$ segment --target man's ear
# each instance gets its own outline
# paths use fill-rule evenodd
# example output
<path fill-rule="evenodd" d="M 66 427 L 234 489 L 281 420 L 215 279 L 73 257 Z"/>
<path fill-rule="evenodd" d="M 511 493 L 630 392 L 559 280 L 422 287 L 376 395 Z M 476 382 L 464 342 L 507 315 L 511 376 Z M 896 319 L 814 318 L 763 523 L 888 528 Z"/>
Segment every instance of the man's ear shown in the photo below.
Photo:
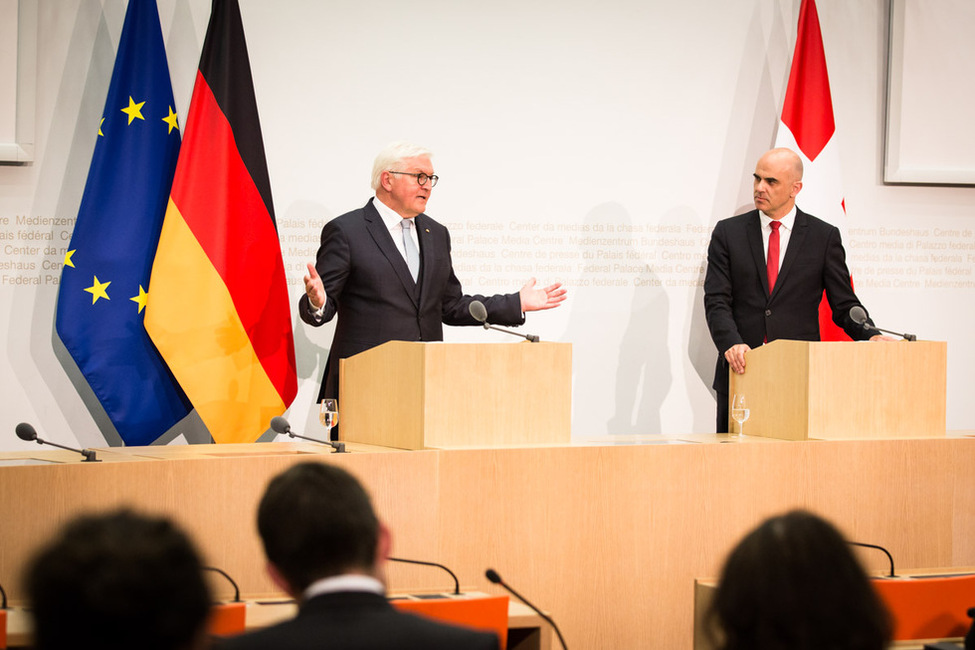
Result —
<path fill-rule="evenodd" d="M 283 591 L 296 600 L 300 599 L 301 595 L 300 593 L 296 593 L 296 591 L 285 578 L 279 569 L 270 561 L 266 561 L 266 571 L 274 584 Z"/>
<path fill-rule="evenodd" d="M 392 537 L 389 529 L 384 523 L 379 522 L 377 541 L 376 558 L 376 564 L 385 563 L 392 550 Z"/>
<path fill-rule="evenodd" d="M 386 573 L 387 558 L 390 556 L 392 548 L 392 540 L 391 533 L 387 526 L 381 522 L 379 522 L 377 541 L 373 567 L 373 573 L 374 577 L 381 581 L 385 587 L 388 583 Z"/>

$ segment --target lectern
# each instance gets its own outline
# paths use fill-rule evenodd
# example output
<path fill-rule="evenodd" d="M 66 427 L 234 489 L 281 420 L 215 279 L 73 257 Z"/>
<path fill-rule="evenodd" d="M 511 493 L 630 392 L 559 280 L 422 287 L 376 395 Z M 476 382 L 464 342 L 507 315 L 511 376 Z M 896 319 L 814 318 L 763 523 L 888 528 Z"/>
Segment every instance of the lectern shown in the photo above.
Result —
<path fill-rule="evenodd" d="M 571 437 L 571 343 L 461 343 L 392 341 L 340 361 L 340 428 L 342 440 L 405 449 L 483 447 L 546 443 L 567 444 Z"/>
<path fill-rule="evenodd" d="M 749 351 L 746 356 L 746 372 L 741 375 L 730 372 L 729 400 L 736 394 L 745 394 L 750 414 L 744 426 L 744 434 L 791 440 L 820 439 L 877 439 L 945 436 L 946 430 L 946 342 L 810 342 L 779 340 Z"/>

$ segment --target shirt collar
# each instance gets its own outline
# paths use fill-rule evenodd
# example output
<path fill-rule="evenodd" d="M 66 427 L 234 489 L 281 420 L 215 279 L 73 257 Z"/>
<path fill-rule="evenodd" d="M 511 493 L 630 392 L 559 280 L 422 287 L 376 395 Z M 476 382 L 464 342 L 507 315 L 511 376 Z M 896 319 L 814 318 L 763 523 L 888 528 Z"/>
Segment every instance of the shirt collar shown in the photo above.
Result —
<path fill-rule="evenodd" d="M 302 596 L 305 601 L 320 595 L 339 592 L 368 592 L 380 595 L 385 595 L 385 589 L 382 583 L 374 577 L 361 574 L 346 574 L 344 575 L 332 576 L 315 581 L 305 590 Z"/>
<path fill-rule="evenodd" d="M 392 231 L 395 228 L 400 228 L 403 217 L 396 212 L 380 200 L 377 195 L 374 200 L 373 204 L 382 219 L 388 230 Z"/>
<path fill-rule="evenodd" d="M 791 231 L 793 228 L 797 212 L 797 208 L 794 204 L 792 209 L 783 217 L 779 220 L 783 228 Z M 770 230 L 770 224 L 772 219 L 759 210 L 759 214 L 763 230 Z"/>

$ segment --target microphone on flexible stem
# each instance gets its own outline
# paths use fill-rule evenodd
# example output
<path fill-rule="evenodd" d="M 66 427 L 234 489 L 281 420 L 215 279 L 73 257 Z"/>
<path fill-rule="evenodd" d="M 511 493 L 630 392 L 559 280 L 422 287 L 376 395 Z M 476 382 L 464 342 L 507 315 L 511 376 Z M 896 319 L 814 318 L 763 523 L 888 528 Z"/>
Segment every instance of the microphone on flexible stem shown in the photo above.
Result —
<path fill-rule="evenodd" d="M 231 602 L 241 602 L 239 586 L 228 573 L 216 567 L 208 566 L 203 566 L 202 569 L 206 571 L 211 571 L 222 575 L 234 587 L 234 600 Z"/>
<path fill-rule="evenodd" d="M 856 305 L 850 309 L 849 315 L 851 320 L 862 327 L 875 329 L 882 332 L 900 337 L 908 341 L 916 341 L 917 337 L 913 334 L 895 332 L 883 329 L 867 323 L 867 316 L 865 311 L 860 305 Z"/>
<path fill-rule="evenodd" d="M 848 541 L 847 542 L 848 544 L 861 547 L 876 549 L 881 551 L 886 554 L 889 561 L 890 571 L 890 575 L 885 577 L 893 578 L 897 577 L 894 570 L 894 561 L 892 556 L 888 550 L 878 545 Z"/>
<path fill-rule="evenodd" d="M 406 563 L 429 566 L 437 567 L 447 572 L 453 579 L 455 584 L 454 595 L 461 595 L 458 578 L 450 569 L 443 565 L 438 563 L 393 557 L 387 557 L 388 560 L 396 562 Z"/>
<path fill-rule="evenodd" d="M 80 450 L 62 445 L 39 438 L 33 426 L 28 423 L 19 423 L 15 429 L 17 436 L 24 441 L 35 441 L 39 444 L 45 444 L 81 454 L 85 457 L 85 462 L 101 462 L 96 457 L 95 451 L 90 449 L 84 449 Z"/>
<path fill-rule="evenodd" d="M 279 434 L 286 434 L 293 438 L 299 438 L 333 447 L 333 453 L 347 453 L 344 442 L 321 440 L 297 434 L 293 432 L 287 419 L 282 416 L 276 416 L 271 419 L 270 426 L 272 430 Z"/>
<path fill-rule="evenodd" d="M 487 569 L 485 575 L 489 581 L 502 587 L 513 595 L 522 602 L 533 610 L 551 625 L 556 633 L 562 646 L 563 650 L 567 649 L 564 639 L 558 627 L 552 619 L 533 604 L 528 601 L 511 587 L 505 583 L 497 572 L 492 569 Z"/>
<path fill-rule="evenodd" d="M 474 319 L 481 323 L 484 329 L 492 329 L 523 338 L 531 342 L 539 342 L 539 336 L 531 334 L 524 334 L 492 325 L 487 322 L 488 315 L 486 308 L 482 302 L 475 300 L 469 304 L 469 312 Z"/>

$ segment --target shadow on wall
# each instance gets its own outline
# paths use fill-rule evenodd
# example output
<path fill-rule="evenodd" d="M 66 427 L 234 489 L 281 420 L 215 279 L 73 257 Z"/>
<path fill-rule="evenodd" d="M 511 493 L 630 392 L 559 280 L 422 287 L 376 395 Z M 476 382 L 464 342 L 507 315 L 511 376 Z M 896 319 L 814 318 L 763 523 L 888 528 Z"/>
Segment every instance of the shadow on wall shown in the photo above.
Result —
<path fill-rule="evenodd" d="M 573 294 L 572 309 L 563 339 L 573 341 L 573 435 L 585 437 L 613 434 L 619 435 L 661 432 L 660 407 L 671 386 L 670 356 L 667 346 L 669 307 L 667 295 L 649 264 L 644 264 L 639 274 L 584 271 L 574 282 L 590 284 L 569 284 Z M 594 226 L 603 226 L 605 232 L 616 232 L 617 226 L 629 226 L 633 221 L 625 208 L 615 201 L 596 205 L 585 217 L 583 223 L 592 234 Z M 613 280 L 629 279 L 628 286 L 594 286 L 592 282 L 598 278 Z M 583 252 L 592 262 L 603 248 L 583 245 Z M 607 355 L 614 341 L 620 341 L 616 358 Z"/>
<path fill-rule="evenodd" d="M 788 80 L 792 52 L 786 35 L 793 32 L 779 5 L 775 3 L 771 36 L 767 43 L 761 20 L 761 8 L 756 4 L 745 40 L 746 51 L 742 55 L 734 103 L 731 109 L 714 195 L 712 215 L 708 223 L 712 228 L 717 221 L 754 209 L 751 200 L 751 179 L 755 163 L 762 154 L 773 146 L 780 110 L 776 95 L 784 95 Z M 707 267 L 700 274 L 700 282 L 693 296 L 686 354 L 695 374 L 713 396 L 712 382 L 718 353 L 711 340 L 705 317 L 703 280 Z M 694 431 L 714 431 L 714 414 L 696 411 L 694 417 Z M 754 61 L 762 61 L 763 65 L 755 66 Z M 687 382 L 694 380 L 688 373 Z"/>
<path fill-rule="evenodd" d="M 43 154 L 40 158 L 37 185 L 31 212 L 33 216 L 71 218 L 77 216 L 114 62 L 116 44 L 111 36 L 107 20 L 117 18 L 119 30 L 124 12 L 119 3 L 107 3 L 104 9 L 98 0 L 86 0 L 80 4 L 69 42 Z M 121 441 L 114 427 L 54 331 L 54 316 L 58 285 L 53 284 L 37 288 L 25 287 L 14 293 L 12 312 L 31 313 L 30 322 L 11 327 L 10 349 L 21 348 L 10 357 L 23 387 L 41 419 L 41 427 L 52 440 L 76 441 L 83 446 L 119 445 Z M 68 242 L 60 237 L 64 230 L 70 236 L 71 228 L 52 227 L 53 241 L 62 246 Z M 52 401 L 57 405 L 62 419 L 70 424 L 67 431 L 62 430 L 62 420 L 55 414 L 46 414 Z M 59 267 L 64 255 L 60 253 L 44 257 Z M 23 341 L 29 339 L 30 359 L 23 358 Z"/>
<path fill-rule="evenodd" d="M 299 200 L 289 205 L 285 213 L 278 215 L 278 234 L 282 244 L 282 253 L 288 285 L 289 305 L 293 326 L 298 384 L 298 393 L 287 414 L 295 432 L 303 435 L 316 436 L 321 432 L 316 402 L 336 323 L 335 319 L 317 328 L 306 324 L 297 316 L 298 301 L 304 293 L 304 279 L 307 263 L 314 263 L 319 246 L 321 228 L 336 215 L 324 205 L 313 201 Z M 279 436 L 269 429 L 257 441 L 290 440 L 289 436 Z"/>

